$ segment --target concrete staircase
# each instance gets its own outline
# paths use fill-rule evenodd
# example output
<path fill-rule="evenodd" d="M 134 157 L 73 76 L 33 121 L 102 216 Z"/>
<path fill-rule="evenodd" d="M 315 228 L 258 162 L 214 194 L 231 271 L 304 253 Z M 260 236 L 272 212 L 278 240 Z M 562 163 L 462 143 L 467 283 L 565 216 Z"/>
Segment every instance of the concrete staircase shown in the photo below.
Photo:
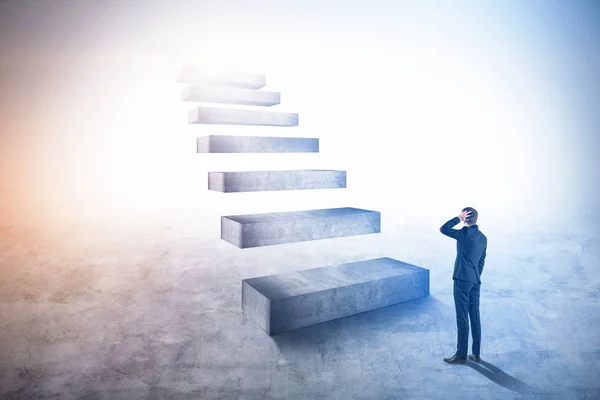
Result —
<path fill-rule="evenodd" d="M 389 258 L 381 258 L 371 260 L 349 263 L 336 266 L 317 268 L 242 280 L 242 308 L 267 334 L 272 335 L 408 301 L 429 295 L 429 270 Z"/>
<path fill-rule="evenodd" d="M 210 136 L 200 137 L 197 140 L 197 152 L 200 153 L 312 153 L 319 152 L 319 139 L 315 138 L 266 137 L 250 136 L 239 136 L 211 135 Z"/>
<path fill-rule="evenodd" d="M 187 101 L 232 104 L 258 106 L 271 106 L 280 104 L 280 93 L 247 89 L 224 87 L 209 85 L 190 85 L 183 89 L 182 100 Z"/>
<path fill-rule="evenodd" d="M 290 127 L 298 125 L 298 115 L 294 113 L 275 112 L 243 109 L 235 109 L 211 107 L 197 107 L 189 111 L 189 124 L 210 124 L 233 125 L 248 125 L 271 126 L 283 126 Z"/>
<path fill-rule="evenodd" d="M 180 70 L 178 76 L 178 82 L 183 83 L 204 84 L 228 87 L 254 89 L 256 90 L 264 87 L 266 83 L 266 77 L 263 75 L 244 73 L 210 73 L 198 67 L 192 66 L 183 66 Z"/>
<path fill-rule="evenodd" d="M 353 208 L 333 208 L 326 209 L 242 215 L 221 217 L 221 238 L 240 248 L 246 248 L 323 239 L 335 238 L 380 232 L 380 212 Z"/>
<path fill-rule="evenodd" d="M 429 270 L 388 258 L 381 258 L 342 265 L 242 280 L 242 309 L 266 332 L 271 335 L 427 296 L 429 292 Z M 382 232 L 380 212 L 348 207 L 339 208 L 225 216 L 221 216 L 221 238 L 241 249 L 306 241 L 336 238 Z M 268 107 L 280 104 L 280 93 L 258 90 L 266 86 L 266 76 L 257 74 L 237 73 L 205 74 L 197 67 L 182 67 L 179 76 L 179 82 L 191 84 L 183 89 L 182 100 L 195 102 Z M 346 188 L 346 171 L 330 170 L 295 170 L 291 171 L 250 171 L 208 172 L 208 189 L 224 193 L 243 192 Z M 197 139 L 197 153 L 319 153 L 319 138 L 208 135 Z M 257 109 L 236 109 L 204 104 L 189 111 L 189 124 L 272 126 L 290 128 L 298 125 L 298 114 Z"/>
<path fill-rule="evenodd" d="M 288 190 L 326 189 L 341 188 L 346 188 L 346 171 L 328 170 L 292 170 L 288 171 L 246 171 L 224 172 L 208 172 L 208 189 L 225 193 L 238 192 L 271 191 Z"/>

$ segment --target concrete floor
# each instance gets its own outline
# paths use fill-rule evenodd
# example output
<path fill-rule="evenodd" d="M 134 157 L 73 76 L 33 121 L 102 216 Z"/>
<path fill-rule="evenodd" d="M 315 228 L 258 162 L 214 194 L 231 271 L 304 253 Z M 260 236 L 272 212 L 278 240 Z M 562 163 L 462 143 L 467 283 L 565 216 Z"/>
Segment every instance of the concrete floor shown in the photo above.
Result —
<path fill-rule="evenodd" d="M 483 280 L 481 306 L 483 333 L 482 364 L 448 365 L 441 358 L 454 354 L 456 335 L 451 276 L 455 245 L 436 231 L 440 226 L 426 226 L 420 231 L 388 227 L 380 234 L 241 250 L 221 240 L 210 224 L 200 233 L 192 231 L 197 221 L 184 228 L 176 226 L 132 227 L 73 226 L 51 230 L 4 228 L 0 233 L 0 398 L 5 399 L 396 399 L 600 399 L 600 243 L 595 226 L 576 225 L 562 233 L 495 233 L 481 225 L 490 242 Z M 270 337 L 241 313 L 240 279 L 378 257 L 386 256 L 431 269 L 431 297 Z"/>

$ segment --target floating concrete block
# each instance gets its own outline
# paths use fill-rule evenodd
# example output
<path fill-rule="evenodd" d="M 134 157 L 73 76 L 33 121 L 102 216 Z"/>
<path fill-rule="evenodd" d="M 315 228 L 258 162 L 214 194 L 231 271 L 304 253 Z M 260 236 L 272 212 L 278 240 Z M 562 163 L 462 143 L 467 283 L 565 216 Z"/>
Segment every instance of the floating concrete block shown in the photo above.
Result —
<path fill-rule="evenodd" d="M 259 89 L 265 86 L 266 82 L 266 77 L 263 75 L 247 73 L 231 72 L 222 72 L 216 73 L 212 72 L 208 72 L 199 67 L 187 66 L 180 69 L 179 74 L 178 81 L 182 83 L 188 83 L 207 84 L 211 85 L 253 89 Z"/>
<path fill-rule="evenodd" d="M 429 270 L 386 257 L 328 267 L 324 267 L 242 280 L 242 308 L 251 319 L 268 334 L 272 335 L 408 301 L 429 296 Z"/>
<path fill-rule="evenodd" d="M 239 109 L 208 107 L 197 107 L 189 111 L 189 124 L 208 124 L 231 125 L 250 125 L 273 126 L 284 126 L 289 127 L 298 125 L 298 113 L 277 112 L 247 109 Z"/>
<path fill-rule="evenodd" d="M 244 192 L 263 191 L 296 190 L 321 189 L 342 188 L 346 188 L 346 172 L 333 170 L 294 170 L 290 171 L 251 171 L 229 172 L 208 172 L 208 189 L 221 192 Z"/>
<path fill-rule="evenodd" d="M 280 103 L 280 93 L 276 92 L 252 90 L 253 89 L 246 89 L 212 86 L 206 85 L 202 86 L 198 85 L 191 85 L 184 88 L 182 94 L 182 100 L 187 101 L 191 101 L 213 103 L 221 103 L 260 106 L 272 106 Z"/>
<path fill-rule="evenodd" d="M 210 135 L 197 138 L 197 153 L 315 153 L 319 152 L 319 138 L 300 138 L 278 137 L 238 136 Z"/>
<path fill-rule="evenodd" d="M 227 216 L 221 216 L 221 238 L 226 241 L 240 248 L 247 248 L 297 242 L 333 238 L 375 233 L 380 233 L 380 212 L 374 211 L 347 207 L 349 208 L 339 208 L 243 215 Z"/>

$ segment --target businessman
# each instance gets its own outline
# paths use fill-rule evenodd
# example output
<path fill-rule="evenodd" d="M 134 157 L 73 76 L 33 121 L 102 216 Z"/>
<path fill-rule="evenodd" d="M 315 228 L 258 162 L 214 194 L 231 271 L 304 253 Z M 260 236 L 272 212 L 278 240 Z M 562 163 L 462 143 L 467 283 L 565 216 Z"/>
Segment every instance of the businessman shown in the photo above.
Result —
<path fill-rule="evenodd" d="M 445 362 L 456 364 L 466 364 L 467 358 L 469 327 L 469 317 L 473 341 L 471 354 L 468 359 L 480 362 L 481 331 L 479 307 L 481 277 L 486 256 L 487 244 L 487 238 L 479 229 L 477 223 L 478 211 L 471 207 L 465 207 L 458 216 L 446 222 L 440 229 L 441 233 L 452 238 L 457 241 L 457 254 L 454 266 L 453 278 L 454 284 L 453 290 L 458 331 L 457 350 L 451 358 L 444 358 Z M 453 229 L 461 220 L 464 225 L 460 230 Z"/>

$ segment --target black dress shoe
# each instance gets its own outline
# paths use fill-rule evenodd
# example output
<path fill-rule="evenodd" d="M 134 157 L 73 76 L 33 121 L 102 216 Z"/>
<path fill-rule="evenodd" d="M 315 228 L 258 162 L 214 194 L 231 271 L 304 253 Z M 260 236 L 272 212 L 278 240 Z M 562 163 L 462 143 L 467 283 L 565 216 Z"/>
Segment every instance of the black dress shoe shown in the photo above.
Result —
<path fill-rule="evenodd" d="M 468 357 L 468 359 L 478 362 L 482 361 L 481 360 L 480 356 L 478 355 L 470 354 Z"/>
<path fill-rule="evenodd" d="M 448 363 L 455 364 L 466 364 L 467 362 L 467 360 L 465 359 L 459 358 L 455 355 L 450 358 L 444 358 L 444 361 Z"/>

